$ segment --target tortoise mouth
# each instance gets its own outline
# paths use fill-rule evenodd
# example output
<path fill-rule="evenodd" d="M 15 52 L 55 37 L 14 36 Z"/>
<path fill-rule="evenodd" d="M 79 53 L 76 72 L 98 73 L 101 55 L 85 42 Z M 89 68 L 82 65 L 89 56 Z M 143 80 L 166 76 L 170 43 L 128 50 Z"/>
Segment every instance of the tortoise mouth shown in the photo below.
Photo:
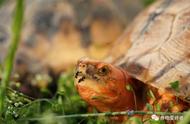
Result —
<path fill-rule="evenodd" d="M 81 83 L 81 82 L 85 81 L 86 77 L 85 74 L 84 74 L 80 71 L 76 71 L 75 75 L 75 79 L 78 79 L 77 83 Z"/>
<path fill-rule="evenodd" d="M 77 83 L 82 83 L 83 82 L 87 79 L 94 80 L 95 81 L 99 81 L 100 79 L 100 77 L 94 74 L 83 73 L 82 71 L 76 71 L 75 76 L 76 81 L 77 79 Z"/>

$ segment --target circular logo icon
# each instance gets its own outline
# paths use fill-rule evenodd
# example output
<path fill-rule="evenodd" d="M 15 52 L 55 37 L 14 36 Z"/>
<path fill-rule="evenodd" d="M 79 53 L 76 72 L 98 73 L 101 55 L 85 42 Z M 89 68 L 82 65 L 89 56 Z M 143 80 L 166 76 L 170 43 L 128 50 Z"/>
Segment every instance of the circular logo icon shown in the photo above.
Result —
<path fill-rule="evenodd" d="M 159 119 L 160 118 L 156 115 L 154 113 L 151 117 L 152 119 L 158 121 Z"/>

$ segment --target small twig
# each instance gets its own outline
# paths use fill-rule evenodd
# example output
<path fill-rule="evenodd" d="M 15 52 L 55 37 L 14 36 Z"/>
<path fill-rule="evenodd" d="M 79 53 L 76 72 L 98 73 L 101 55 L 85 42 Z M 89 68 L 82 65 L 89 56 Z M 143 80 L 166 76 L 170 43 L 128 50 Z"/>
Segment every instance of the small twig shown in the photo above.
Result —
<path fill-rule="evenodd" d="M 184 115 L 184 113 L 179 113 L 163 112 L 157 112 L 147 111 L 149 112 L 141 111 L 135 111 L 131 110 L 131 111 L 113 112 L 97 113 L 80 114 L 78 114 L 64 115 L 58 116 L 54 116 L 54 119 L 58 119 L 71 118 L 86 117 L 92 117 L 107 116 L 114 116 L 123 115 L 130 116 L 139 114 L 140 115 L 150 115 L 154 114 L 159 115 Z M 27 120 L 30 121 L 39 120 L 37 121 L 41 120 L 45 120 L 48 118 L 44 117 L 36 117 L 32 118 L 27 118 L 19 119 L 19 121 Z"/>
<path fill-rule="evenodd" d="M 135 105 L 135 110 L 137 110 L 137 99 L 136 94 L 134 90 L 134 88 L 132 91 L 133 93 Z"/>

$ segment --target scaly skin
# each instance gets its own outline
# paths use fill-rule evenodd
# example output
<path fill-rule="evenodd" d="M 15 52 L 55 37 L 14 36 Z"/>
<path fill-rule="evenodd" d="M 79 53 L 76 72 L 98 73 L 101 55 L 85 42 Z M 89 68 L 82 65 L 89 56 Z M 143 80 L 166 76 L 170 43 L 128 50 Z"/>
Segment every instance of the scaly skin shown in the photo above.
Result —
<path fill-rule="evenodd" d="M 105 63 L 92 60 L 91 60 L 81 59 L 83 60 L 79 60 L 75 77 L 75 84 L 77 89 L 79 93 L 82 98 L 83 99 L 91 105 L 97 108 L 100 112 L 111 111 L 116 111 L 135 110 L 137 106 L 137 109 L 141 109 L 144 107 L 143 106 L 142 102 L 136 102 L 138 103 L 135 107 L 135 98 L 133 92 L 126 89 L 127 85 L 132 83 L 132 81 L 128 74 L 120 68 L 114 66 L 110 64 Z"/>

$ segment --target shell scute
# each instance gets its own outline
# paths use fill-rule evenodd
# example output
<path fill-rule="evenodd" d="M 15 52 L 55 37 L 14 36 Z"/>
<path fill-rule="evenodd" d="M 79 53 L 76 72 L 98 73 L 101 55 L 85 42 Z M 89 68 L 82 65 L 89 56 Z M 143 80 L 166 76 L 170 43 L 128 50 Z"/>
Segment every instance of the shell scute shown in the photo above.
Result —
<path fill-rule="evenodd" d="M 142 21 L 134 21 L 132 32 L 130 32 L 130 36 L 131 37 L 127 36 L 128 40 L 131 44 L 131 46 L 126 52 L 124 57 L 118 61 L 118 65 L 125 65 L 124 69 L 136 78 L 159 89 L 170 91 L 187 101 L 190 102 L 190 40 L 190 0 L 181 0 L 183 1 L 175 0 L 170 0 L 168 5 L 163 7 L 165 1 L 159 2 L 152 6 L 138 17 L 136 18 L 140 20 L 142 16 Z M 179 81 L 179 92 L 171 89 L 170 83 L 175 81 Z M 159 10 L 157 9 L 162 9 L 156 17 L 150 21 L 151 14 Z M 137 67 L 141 67 L 140 69 Z"/>

